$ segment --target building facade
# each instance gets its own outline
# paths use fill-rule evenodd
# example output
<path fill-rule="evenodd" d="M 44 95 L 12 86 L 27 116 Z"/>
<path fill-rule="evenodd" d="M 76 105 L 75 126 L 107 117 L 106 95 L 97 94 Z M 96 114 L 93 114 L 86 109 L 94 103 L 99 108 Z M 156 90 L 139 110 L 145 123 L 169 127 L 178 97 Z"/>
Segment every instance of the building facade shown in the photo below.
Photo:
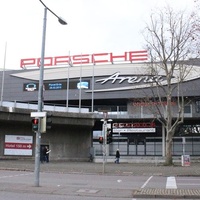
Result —
<path fill-rule="evenodd" d="M 93 139 L 91 146 L 95 155 L 102 155 L 103 147 L 99 142 L 99 137 L 104 135 L 104 131 L 102 131 L 102 119 L 109 119 L 113 120 L 107 126 L 111 130 L 112 136 L 112 142 L 106 146 L 109 156 L 114 156 L 117 148 L 120 149 L 121 155 L 126 156 L 165 156 L 165 131 L 160 122 L 158 121 L 154 111 L 159 107 L 166 107 L 166 101 L 164 97 L 162 101 L 155 100 L 156 87 L 153 86 L 153 82 L 160 81 L 166 85 L 166 77 L 162 72 L 156 76 L 148 73 L 149 67 L 147 63 L 143 62 L 135 62 L 137 63 L 125 62 L 113 64 L 105 62 L 105 64 L 99 63 L 84 63 L 84 58 L 81 63 L 63 66 L 56 66 L 44 69 L 44 104 L 64 107 L 67 113 L 72 108 L 83 108 L 94 114 L 96 121 L 92 131 Z M 178 94 L 185 98 L 184 117 L 184 123 L 176 131 L 173 141 L 173 155 L 178 155 L 187 154 L 195 156 L 200 156 L 200 96 L 199 92 L 200 78 L 200 68 L 197 61 L 191 68 L 190 61 L 187 64 L 191 71 L 182 83 Z M 0 80 L 2 84 L 1 93 L 1 102 L 5 101 L 18 102 L 37 104 L 39 80 L 39 69 L 24 69 L 22 70 L 2 71 Z M 173 116 L 176 117 L 178 112 L 177 91 L 175 91 L 171 102 L 173 107 Z M 173 84 L 177 83 L 174 77 Z"/>

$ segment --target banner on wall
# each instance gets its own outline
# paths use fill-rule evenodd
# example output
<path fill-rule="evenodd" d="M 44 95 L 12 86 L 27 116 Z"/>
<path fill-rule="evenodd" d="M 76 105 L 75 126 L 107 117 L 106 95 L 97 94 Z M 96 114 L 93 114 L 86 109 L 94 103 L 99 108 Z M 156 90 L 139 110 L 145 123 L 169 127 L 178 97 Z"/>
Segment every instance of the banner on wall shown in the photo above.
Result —
<path fill-rule="evenodd" d="M 14 135 L 13 135 L 5 135 L 4 153 L 4 155 L 11 155 L 28 156 L 32 156 L 33 142 L 33 136 Z"/>
<path fill-rule="evenodd" d="M 155 122 L 126 122 L 124 123 L 113 123 L 112 127 L 113 129 L 113 133 L 155 133 L 156 131 L 156 126 Z"/>
<path fill-rule="evenodd" d="M 154 128 L 116 128 L 118 129 L 113 129 L 113 133 L 155 133 L 156 131 L 156 129 Z"/>

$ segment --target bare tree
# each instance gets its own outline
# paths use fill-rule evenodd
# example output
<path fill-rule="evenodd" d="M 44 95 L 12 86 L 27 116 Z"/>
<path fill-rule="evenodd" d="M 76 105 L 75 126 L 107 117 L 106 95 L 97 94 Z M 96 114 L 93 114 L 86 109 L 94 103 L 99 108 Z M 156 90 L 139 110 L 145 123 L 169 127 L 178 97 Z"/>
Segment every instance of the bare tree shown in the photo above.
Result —
<path fill-rule="evenodd" d="M 158 77 L 161 73 L 163 78 L 158 81 L 154 80 L 151 86 L 154 88 L 154 92 L 152 96 L 161 102 L 165 99 L 167 105 L 160 103 L 155 112 L 155 116 L 165 128 L 166 132 L 166 148 L 165 165 L 173 165 L 172 152 L 172 140 L 176 129 L 184 120 L 184 106 L 185 104 L 181 84 L 190 73 L 192 66 L 185 63 L 188 59 L 195 58 L 199 55 L 199 43 L 198 45 L 199 37 L 198 22 L 194 14 L 186 14 L 186 12 L 182 11 L 177 12 L 167 5 L 166 7 L 155 12 L 150 16 L 150 21 L 144 31 L 144 36 L 149 54 L 150 58 L 149 70 L 148 73 Z M 177 107 L 177 113 L 174 115 L 172 103 L 172 98 L 176 97 Z"/>

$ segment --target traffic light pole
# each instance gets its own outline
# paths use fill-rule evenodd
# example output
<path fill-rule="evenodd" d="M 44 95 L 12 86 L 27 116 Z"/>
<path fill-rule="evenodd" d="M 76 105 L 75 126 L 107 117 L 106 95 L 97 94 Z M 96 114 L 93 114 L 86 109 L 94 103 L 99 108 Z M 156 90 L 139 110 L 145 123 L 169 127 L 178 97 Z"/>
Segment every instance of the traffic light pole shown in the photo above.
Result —
<path fill-rule="evenodd" d="M 106 134 L 107 130 L 107 121 L 104 117 L 103 126 L 103 131 L 104 135 L 103 144 L 103 175 L 105 172 L 105 167 L 107 152 L 106 152 L 107 138 L 107 132 Z"/>

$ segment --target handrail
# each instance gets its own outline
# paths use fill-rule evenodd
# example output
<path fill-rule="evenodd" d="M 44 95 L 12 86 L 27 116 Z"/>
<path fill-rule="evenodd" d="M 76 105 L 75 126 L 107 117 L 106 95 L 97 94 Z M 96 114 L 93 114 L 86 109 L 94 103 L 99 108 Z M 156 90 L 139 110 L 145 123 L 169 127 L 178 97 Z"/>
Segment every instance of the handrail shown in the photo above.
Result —
<path fill-rule="evenodd" d="M 83 113 L 88 113 L 89 111 L 89 109 L 87 108 L 80 108 L 82 109 L 71 107 L 67 107 L 69 108 L 62 106 L 64 107 L 60 106 L 44 105 L 44 109 L 42 110 L 46 111 L 50 111 L 65 112 Z M 38 105 L 36 104 L 25 103 L 21 103 L 16 101 L 15 102 L 3 101 L 1 106 L 4 107 L 9 107 L 9 110 L 11 110 L 11 108 L 15 108 L 28 109 L 37 110 Z"/>

